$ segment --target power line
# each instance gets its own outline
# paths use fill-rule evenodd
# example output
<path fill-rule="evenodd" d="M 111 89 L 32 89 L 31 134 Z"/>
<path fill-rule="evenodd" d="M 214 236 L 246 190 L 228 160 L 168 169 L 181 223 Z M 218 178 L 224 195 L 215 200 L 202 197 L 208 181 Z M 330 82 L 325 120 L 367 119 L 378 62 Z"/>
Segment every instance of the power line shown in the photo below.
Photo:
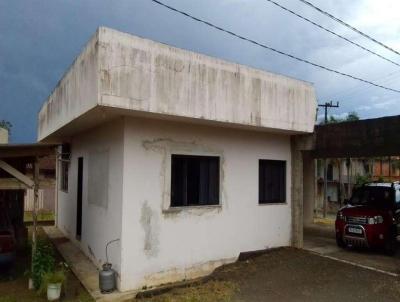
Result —
<path fill-rule="evenodd" d="M 385 48 L 398 55 L 400 55 L 400 53 L 392 48 L 379 41 L 372 37 L 364 33 L 358 29 L 340 19 L 321 9 L 308 1 L 304 0 L 298 0 L 305 4 L 311 7 L 321 13 L 325 15 L 339 23 L 357 33 L 361 35 L 379 45 Z"/>
<path fill-rule="evenodd" d="M 382 59 L 400 67 L 400 64 L 393 61 L 369 49 L 333 31 L 309 19 L 293 11 L 288 8 L 283 6 L 276 2 L 272 0 L 265 0 L 284 10 L 302 19 L 307 22 L 308 22 L 321 29 L 327 32 L 356 46 Z"/>
<path fill-rule="evenodd" d="M 367 89 L 371 88 L 374 86 L 369 86 L 364 88 L 359 86 L 360 85 L 353 85 L 353 86 L 347 89 L 341 90 L 334 93 L 328 96 L 328 98 L 345 98 L 352 97 L 362 91 L 366 93 Z M 391 84 L 396 81 L 398 82 L 398 79 L 400 70 L 396 71 L 398 72 L 394 72 L 387 75 L 383 77 L 375 78 L 372 80 L 375 82 L 379 82 L 381 86 L 382 85 L 386 85 Z"/>
<path fill-rule="evenodd" d="M 240 39 L 269 50 L 296 60 L 330 72 L 334 73 L 362 82 L 393 92 L 400 93 L 400 90 L 395 89 L 383 86 L 361 78 L 345 73 L 330 68 L 295 56 L 266 45 L 246 37 L 240 35 L 213 24 L 213 23 L 206 21 L 170 6 L 160 1 L 156 0 L 149 0 L 170 10 L 178 13 L 199 22 L 231 35 Z"/>

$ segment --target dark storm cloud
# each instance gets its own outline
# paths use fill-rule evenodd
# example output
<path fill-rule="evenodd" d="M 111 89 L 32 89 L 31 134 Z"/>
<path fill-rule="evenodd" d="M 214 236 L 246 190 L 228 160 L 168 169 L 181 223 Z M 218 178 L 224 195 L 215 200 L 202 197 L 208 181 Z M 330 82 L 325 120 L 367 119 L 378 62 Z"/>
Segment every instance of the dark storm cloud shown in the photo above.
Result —
<path fill-rule="evenodd" d="M 37 113 L 44 101 L 68 67 L 98 26 L 106 26 L 179 47 L 313 82 L 322 101 L 330 97 L 343 102 L 338 114 L 355 109 L 364 117 L 400 113 L 400 109 L 387 111 L 396 101 L 399 96 L 325 72 L 270 52 L 229 36 L 197 23 L 155 5 L 150 0 L 126 0 L 116 1 L 94 0 L 67 1 L 55 0 L 2 0 L 0 4 L 0 119 L 8 119 L 13 123 L 12 142 L 27 142 L 36 140 L 36 127 Z M 264 0 L 210 0 L 194 1 L 164 0 L 169 4 L 243 35 L 301 57 L 371 80 L 383 81 L 394 88 L 398 87 L 399 69 L 352 46 L 282 11 Z M 295 0 L 279 0 L 280 3 L 326 26 L 381 52 L 378 48 Z M 358 18 L 357 12 L 368 1 L 314 0 L 316 4 L 350 22 Z"/>

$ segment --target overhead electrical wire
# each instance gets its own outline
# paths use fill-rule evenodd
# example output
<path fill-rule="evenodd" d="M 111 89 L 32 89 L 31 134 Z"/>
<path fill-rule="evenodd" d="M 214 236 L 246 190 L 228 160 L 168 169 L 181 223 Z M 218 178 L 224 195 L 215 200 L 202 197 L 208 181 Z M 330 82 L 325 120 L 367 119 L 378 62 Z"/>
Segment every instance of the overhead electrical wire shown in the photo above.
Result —
<path fill-rule="evenodd" d="M 369 49 L 333 31 L 309 19 L 293 11 L 286 7 L 285 7 L 278 3 L 272 0 L 265 0 L 286 11 L 302 19 L 307 22 L 308 22 L 321 29 L 327 32 L 356 46 L 382 59 L 400 67 L 400 64 L 393 61 Z"/>
<path fill-rule="evenodd" d="M 328 96 L 328 99 L 341 99 L 351 97 L 355 95 L 360 93 L 361 91 L 365 93 L 368 89 L 374 87 L 372 86 L 364 87 L 364 88 L 357 85 L 344 90 L 339 91 Z M 383 77 L 373 79 L 374 82 L 379 82 L 380 85 L 386 85 L 391 84 L 398 83 L 400 75 L 400 70 L 397 71 L 389 74 Z"/>
<path fill-rule="evenodd" d="M 383 86 L 367 80 L 345 73 L 339 71 L 298 57 L 288 53 L 279 50 L 256 41 L 245 37 L 223 28 L 212 23 L 208 21 L 203 20 L 190 14 L 175 8 L 164 3 L 158 0 L 150 0 L 150 1 L 189 18 L 196 21 L 204 24 L 211 27 L 235 37 L 261 47 L 282 55 L 289 57 L 293 59 L 319 68 L 330 72 L 350 78 L 371 85 L 393 92 L 400 93 L 400 90 L 395 89 Z"/>
<path fill-rule="evenodd" d="M 381 46 L 398 55 L 400 55 L 400 52 L 390 47 L 385 44 L 366 34 L 353 26 L 338 18 L 327 12 L 316 6 L 310 2 L 305 0 L 298 0 L 305 4 L 311 7 L 321 13 L 327 16 L 337 22 L 357 33 L 368 39 Z"/>

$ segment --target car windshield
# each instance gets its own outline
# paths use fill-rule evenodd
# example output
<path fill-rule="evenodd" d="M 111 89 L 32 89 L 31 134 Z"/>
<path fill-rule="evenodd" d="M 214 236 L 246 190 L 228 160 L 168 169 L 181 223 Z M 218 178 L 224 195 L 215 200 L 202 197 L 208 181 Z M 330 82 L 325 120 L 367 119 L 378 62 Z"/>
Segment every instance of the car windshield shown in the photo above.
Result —
<path fill-rule="evenodd" d="M 366 186 L 356 190 L 353 194 L 351 198 L 349 203 L 352 205 L 365 205 L 377 207 L 390 207 L 393 203 L 393 193 L 391 187 L 370 187 Z"/>

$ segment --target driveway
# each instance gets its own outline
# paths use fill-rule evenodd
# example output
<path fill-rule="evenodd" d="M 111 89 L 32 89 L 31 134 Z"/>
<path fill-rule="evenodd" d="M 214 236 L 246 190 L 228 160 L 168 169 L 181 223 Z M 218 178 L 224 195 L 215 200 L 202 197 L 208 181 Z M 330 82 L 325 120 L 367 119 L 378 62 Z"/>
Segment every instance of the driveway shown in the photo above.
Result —
<path fill-rule="evenodd" d="M 243 302 L 274 301 L 314 301 L 318 302 L 341 301 L 351 302 L 360 301 L 366 302 L 385 301 L 399 301 L 400 293 L 400 280 L 389 275 L 326 258 L 307 251 L 291 248 L 283 248 L 269 251 L 265 254 L 249 260 L 228 265 L 216 270 L 209 281 L 205 284 L 185 289 L 178 289 L 158 297 L 144 300 L 149 302 L 162 301 L 174 302 L 193 301 L 239 301 Z M 223 295 L 223 299 L 214 300 L 205 295 L 210 292 L 203 289 L 211 282 L 220 282 L 224 284 L 233 284 L 237 290 L 232 294 Z M 212 295 L 221 294 L 222 289 L 214 284 L 211 289 L 218 288 Z"/>
<path fill-rule="evenodd" d="M 313 225 L 304 229 L 304 249 L 329 257 L 345 261 L 370 268 L 383 271 L 393 275 L 400 275 L 400 245 L 395 256 L 387 256 L 381 251 L 372 251 L 365 249 L 342 249 L 337 247 L 335 239 L 334 225 Z"/>

